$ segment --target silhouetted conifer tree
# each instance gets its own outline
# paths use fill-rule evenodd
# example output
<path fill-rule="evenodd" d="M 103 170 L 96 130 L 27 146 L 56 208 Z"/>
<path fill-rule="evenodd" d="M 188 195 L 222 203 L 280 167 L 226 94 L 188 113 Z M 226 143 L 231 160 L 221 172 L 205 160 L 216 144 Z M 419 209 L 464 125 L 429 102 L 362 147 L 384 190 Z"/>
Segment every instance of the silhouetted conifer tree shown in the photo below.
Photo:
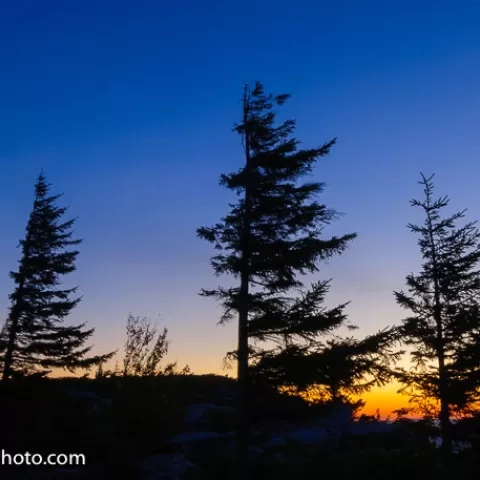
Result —
<path fill-rule="evenodd" d="M 441 213 L 449 203 L 448 197 L 433 200 L 433 175 L 428 178 L 422 175 L 425 197 L 424 201 L 413 200 L 411 204 L 422 209 L 426 218 L 422 226 L 408 225 L 410 230 L 420 236 L 418 242 L 423 259 L 422 271 L 417 275 L 412 273 L 406 277 L 407 292 L 394 292 L 399 305 L 412 312 L 412 316 L 404 319 L 400 331 L 406 345 L 411 346 L 412 370 L 399 372 L 404 386 L 404 391 L 412 396 L 412 400 L 424 406 L 429 403 L 437 404 L 443 439 L 442 445 L 446 454 L 451 453 L 452 444 L 451 417 L 455 412 L 464 412 L 479 399 L 478 384 L 480 369 L 478 354 L 480 327 L 480 273 L 479 269 L 480 251 L 480 234 L 473 221 L 457 228 L 457 222 L 464 217 L 465 210 L 442 218 Z"/>
<path fill-rule="evenodd" d="M 383 386 L 391 380 L 393 373 L 393 366 L 403 353 L 396 348 L 398 341 L 398 334 L 395 328 L 387 328 L 379 332 L 360 339 L 352 337 L 339 337 L 334 334 L 323 340 L 323 332 L 318 332 L 317 338 L 312 337 L 306 341 L 296 342 L 289 345 L 280 345 L 275 349 L 260 353 L 258 361 L 254 363 L 251 373 L 254 377 L 259 376 L 263 381 L 267 380 L 269 384 L 301 394 L 310 400 L 317 400 L 330 402 L 353 403 L 358 400 L 358 396 L 370 391 L 373 386 Z M 356 401 L 352 396 L 357 397 Z"/>
<path fill-rule="evenodd" d="M 56 201 L 62 195 L 49 196 L 49 187 L 42 172 L 35 186 L 35 200 L 26 229 L 26 236 L 20 243 L 22 254 L 17 272 L 10 272 L 16 287 L 10 297 L 12 303 L 8 317 L 2 332 L 3 381 L 7 379 L 13 374 L 30 374 L 35 373 L 46 374 L 51 368 L 60 368 L 73 371 L 79 368 L 87 369 L 104 361 L 111 357 L 113 353 L 107 355 L 87 357 L 91 347 L 83 346 L 94 332 L 94 329 L 85 330 L 85 324 L 74 326 L 64 326 L 64 320 L 82 298 L 72 298 L 78 288 L 63 289 L 59 287 L 61 277 L 75 270 L 75 261 L 79 252 L 68 248 L 77 246 L 81 241 L 72 239 L 74 219 L 62 223 L 61 219 L 68 209 L 56 206 Z"/>
<path fill-rule="evenodd" d="M 238 312 L 238 354 L 239 422 L 237 436 L 237 466 L 239 478 L 247 479 L 248 411 L 247 394 L 248 390 L 249 338 L 255 341 L 279 341 L 287 348 L 298 339 L 311 340 L 321 333 L 328 332 L 344 323 L 343 305 L 329 310 L 322 305 L 328 289 L 328 282 L 315 283 L 300 295 L 292 295 L 304 287 L 298 275 L 317 272 L 319 262 L 345 250 L 349 241 L 356 237 L 354 233 L 340 237 L 322 238 L 322 228 L 336 217 L 336 212 L 317 202 L 316 197 L 323 191 L 324 185 L 314 181 L 299 183 L 300 179 L 312 173 L 316 160 L 328 154 L 335 140 L 313 149 L 298 149 L 299 143 L 293 136 L 296 121 L 288 120 L 277 126 L 274 107 L 285 102 L 290 95 L 266 95 L 262 84 L 257 82 L 253 88 L 245 86 L 242 121 L 234 130 L 242 137 L 246 162 L 237 172 L 222 175 L 220 183 L 240 196 L 236 204 L 232 204 L 230 213 L 212 228 L 198 228 L 198 236 L 210 242 L 221 252 L 211 259 L 216 275 L 230 274 L 241 281 L 238 287 L 202 291 L 202 295 L 219 299 L 225 308 L 221 321 L 228 321 Z"/>

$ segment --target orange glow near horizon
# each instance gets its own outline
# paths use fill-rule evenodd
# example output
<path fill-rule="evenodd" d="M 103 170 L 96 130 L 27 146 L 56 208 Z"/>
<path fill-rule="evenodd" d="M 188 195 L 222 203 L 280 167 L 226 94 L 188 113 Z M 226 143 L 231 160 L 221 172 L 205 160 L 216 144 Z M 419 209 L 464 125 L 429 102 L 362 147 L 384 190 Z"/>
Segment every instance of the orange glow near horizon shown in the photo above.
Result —
<path fill-rule="evenodd" d="M 393 419 L 395 416 L 392 412 L 401 408 L 408 407 L 408 396 L 397 393 L 401 385 L 392 382 L 392 383 L 382 387 L 373 388 L 370 392 L 363 394 L 361 397 L 365 403 L 365 407 L 362 409 L 361 413 L 368 415 L 375 415 L 378 408 L 381 418 L 385 419 L 389 417 Z"/>

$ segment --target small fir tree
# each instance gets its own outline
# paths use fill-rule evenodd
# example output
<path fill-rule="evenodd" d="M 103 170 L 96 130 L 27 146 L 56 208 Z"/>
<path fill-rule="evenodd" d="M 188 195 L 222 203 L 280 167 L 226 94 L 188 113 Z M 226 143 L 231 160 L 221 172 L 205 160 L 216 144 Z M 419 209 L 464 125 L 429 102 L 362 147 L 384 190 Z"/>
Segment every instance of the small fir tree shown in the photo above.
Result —
<path fill-rule="evenodd" d="M 61 195 L 49 196 L 49 186 L 42 171 L 35 185 L 35 200 L 26 229 L 26 236 L 20 243 L 22 254 L 17 271 L 10 273 L 16 286 L 10 297 L 12 303 L 8 317 L 2 332 L 3 381 L 7 380 L 12 374 L 46 374 L 53 368 L 61 368 L 72 372 L 79 368 L 87 369 L 109 359 L 114 353 L 98 356 L 87 356 L 92 347 L 86 347 L 85 342 L 94 334 L 94 329 L 85 329 L 85 323 L 74 326 L 65 325 L 64 320 L 78 304 L 82 298 L 72 298 L 78 288 L 60 289 L 60 280 L 62 276 L 75 271 L 75 261 L 79 252 L 74 248 L 82 242 L 72 238 L 72 229 L 75 219 L 61 222 L 67 208 L 59 207 L 56 202 Z"/>
<path fill-rule="evenodd" d="M 305 342 L 300 342 L 287 346 L 280 345 L 276 348 L 262 353 L 252 367 L 252 376 L 257 376 L 280 389 L 287 389 L 310 400 L 316 397 L 323 402 L 342 403 L 352 403 L 361 395 L 369 391 L 375 386 L 383 386 L 390 381 L 394 373 L 393 367 L 403 353 L 396 348 L 398 341 L 398 334 L 396 328 L 387 328 L 379 332 L 360 339 L 353 337 L 340 337 L 335 334 L 324 340 L 323 332 L 319 332 L 318 339 Z"/>
<path fill-rule="evenodd" d="M 443 438 L 442 447 L 447 455 L 452 452 L 452 435 L 451 418 L 454 414 L 469 412 L 479 399 L 479 379 L 480 367 L 478 350 L 480 329 L 480 272 L 479 268 L 480 254 L 480 234 L 473 221 L 457 227 L 458 222 L 464 217 L 465 211 L 442 217 L 441 213 L 449 203 L 448 196 L 434 200 L 432 176 L 428 178 L 422 175 L 425 201 L 412 200 L 411 204 L 422 209 L 425 216 L 424 224 L 420 226 L 409 224 L 409 229 L 419 235 L 418 244 L 424 260 L 419 274 L 411 274 L 406 277 L 407 292 L 394 292 L 399 305 L 410 311 L 412 315 L 404 319 L 400 331 L 406 345 L 411 347 L 412 369 L 399 371 L 400 378 L 404 385 L 403 391 L 411 396 L 412 402 L 426 414 L 435 413 L 440 420 Z"/>

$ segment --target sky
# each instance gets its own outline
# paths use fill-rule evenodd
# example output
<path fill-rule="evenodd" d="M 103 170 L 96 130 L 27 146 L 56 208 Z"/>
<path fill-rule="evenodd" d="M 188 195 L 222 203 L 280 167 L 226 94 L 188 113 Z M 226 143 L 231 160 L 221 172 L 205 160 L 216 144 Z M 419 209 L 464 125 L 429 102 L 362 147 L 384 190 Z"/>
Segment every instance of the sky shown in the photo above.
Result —
<path fill-rule="evenodd" d="M 435 174 L 436 192 L 450 195 L 452 210 L 468 208 L 468 220 L 480 218 L 479 194 L 480 110 L 480 4 L 474 0 L 403 2 L 338 0 L 334 2 L 267 0 L 180 2 L 109 0 L 18 0 L 0 3 L 0 221 L 0 309 L 7 311 L 12 283 L 8 276 L 19 258 L 18 240 L 22 237 L 33 199 L 33 185 L 42 167 L 55 193 L 63 193 L 70 215 L 77 218 L 76 233 L 84 239 L 76 273 L 66 281 L 79 285 L 83 300 L 70 317 L 71 322 L 86 321 L 97 330 L 93 340 L 97 354 L 123 348 L 127 314 L 144 315 L 169 328 L 170 358 L 198 373 L 222 372 L 222 356 L 235 347 L 236 325 L 215 326 L 221 311 L 214 301 L 197 295 L 201 288 L 215 287 L 224 280 L 214 277 L 208 261 L 214 253 L 210 245 L 196 238 L 196 227 L 215 223 L 227 211 L 231 195 L 217 184 L 219 175 L 242 167 L 241 141 L 231 128 L 240 120 L 242 85 L 259 80 L 273 93 L 292 93 L 292 99 L 280 110 L 280 117 L 297 119 L 296 135 L 305 147 L 317 146 L 337 137 L 337 146 L 318 163 L 314 178 L 328 185 L 321 201 L 344 214 L 325 234 L 359 233 L 347 252 L 322 267 L 317 279 L 333 278 L 328 305 L 351 301 L 346 312 L 364 335 L 399 322 L 404 314 L 396 305 L 392 291 L 403 289 L 405 276 L 421 267 L 415 237 L 405 226 L 422 219 L 408 201 L 421 196 L 420 173 Z M 368 396 L 372 409 L 379 402 L 397 407 L 405 403 L 392 386 Z"/>

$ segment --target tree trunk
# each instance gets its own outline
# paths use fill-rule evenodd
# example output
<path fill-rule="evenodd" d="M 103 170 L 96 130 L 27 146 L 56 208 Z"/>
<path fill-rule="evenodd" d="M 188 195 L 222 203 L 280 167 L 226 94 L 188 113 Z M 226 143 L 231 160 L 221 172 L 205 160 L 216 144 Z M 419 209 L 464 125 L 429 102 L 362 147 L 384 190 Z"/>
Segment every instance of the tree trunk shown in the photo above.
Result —
<path fill-rule="evenodd" d="M 440 386 L 439 384 L 440 396 L 440 413 L 439 417 L 441 430 L 442 440 L 441 449 L 444 460 L 448 462 L 452 455 L 452 425 L 450 419 L 448 396 L 448 387 L 445 376 L 445 368 L 443 354 L 439 358 Z"/>
<path fill-rule="evenodd" d="M 248 392 L 249 388 L 248 367 L 249 352 L 248 343 L 249 293 L 250 271 L 250 247 L 251 225 L 250 212 L 251 208 L 250 187 L 248 178 L 251 166 L 250 151 L 250 140 L 248 128 L 248 89 L 246 86 L 244 94 L 244 103 L 243 108 L 244 112 L 245 140 L 246 173 L 247 177 L 244 200 L 245 206 L 242 231 L 242 268 L 240 282 L 240 297 L 238 325 L 238 348 L 237 371 L 237 419 L 235 476 L 237 480 L 247 480 L 249 475 L 248 456 L 249 430 L 250 430 Z"/>
<path fill-rule="evenodd" d="M 427 218 L 429 229 L 429 238 L 431 246 L 432 262 L 434 270 L 434 309 L 433 314 L 436 325 L 436 340 L 437 342 L 436 353 L 438 361 L 439 387 L 440 405 L 441 406 L 439 418 L 441 427 L 442 439 L 441 450 L 445 460 L 448 461 L 452 454 L 452 440 L 448 388 L 448 381 L 446 376 L 445 359 L 444 333 L 442 319 L 442 307 L 439 280 L 436 245 L 433 234 L 433 227 L 430 215 L 429 213 Z"/>
<path fill-rule="evenodd" d="M 248 453 L 249 431 L 248 380 L 248 282 L 242 278 L 240 293 L 243 297 L 242 304 L 245 303 L 239 310 L 238 335 L 238 352 L 237 375 L 237 385 L 238 389 L 237 396 L 237 421 L 236 444 L 236 476 L 237 480 L 248 480 Z"/>
<path fill-rule="evenodd" d="M 11 374 L 13 361 L 13 356 L 20 318 L 21 314 L 21 310 L 18 298 L 22 299 L 24 295 L 25 284 L 26 280 L 23 274 L 18 286 L 17 291 L 17 299 L 13 305 L 9 316 L 10 324 L 10 328 L 7 347 L 5 355 L 3 373 L 2 378 L 2 382 L 6 382 L 9 378 Z M 23 253 L 23 258 L 28 255 L 29 249 L 27 248 Z M 30 233 L 27 233 L 26 242 L 28 242 L 30 238 Z"/>
<path fill-rule="evenodd" d="M 10 375 L 13 356 L 14 345 L 16 336 L 16 327 L 18 323 L 13 321 L 13 318 L 10 327 L 8 342 L 7 347 L 5 355 L 3 372 L 2 377 L 2 381 L 5 382 L 7 381 Z"/>
<path fill-rule="evenodd" d="M 19 320 L 18 305 L 19 304 L 15 304 L 12 309 L 9 318 L 10 324 L 10 328 L 8 336 L 8 342 L 4 362 L 2 378 L 2 382 L 6 382 L 9 378 L 11 374 L 13 359 L 13 355 L 17 333 Z M 18 287 L 23 290 L 23 284 Z"/>

